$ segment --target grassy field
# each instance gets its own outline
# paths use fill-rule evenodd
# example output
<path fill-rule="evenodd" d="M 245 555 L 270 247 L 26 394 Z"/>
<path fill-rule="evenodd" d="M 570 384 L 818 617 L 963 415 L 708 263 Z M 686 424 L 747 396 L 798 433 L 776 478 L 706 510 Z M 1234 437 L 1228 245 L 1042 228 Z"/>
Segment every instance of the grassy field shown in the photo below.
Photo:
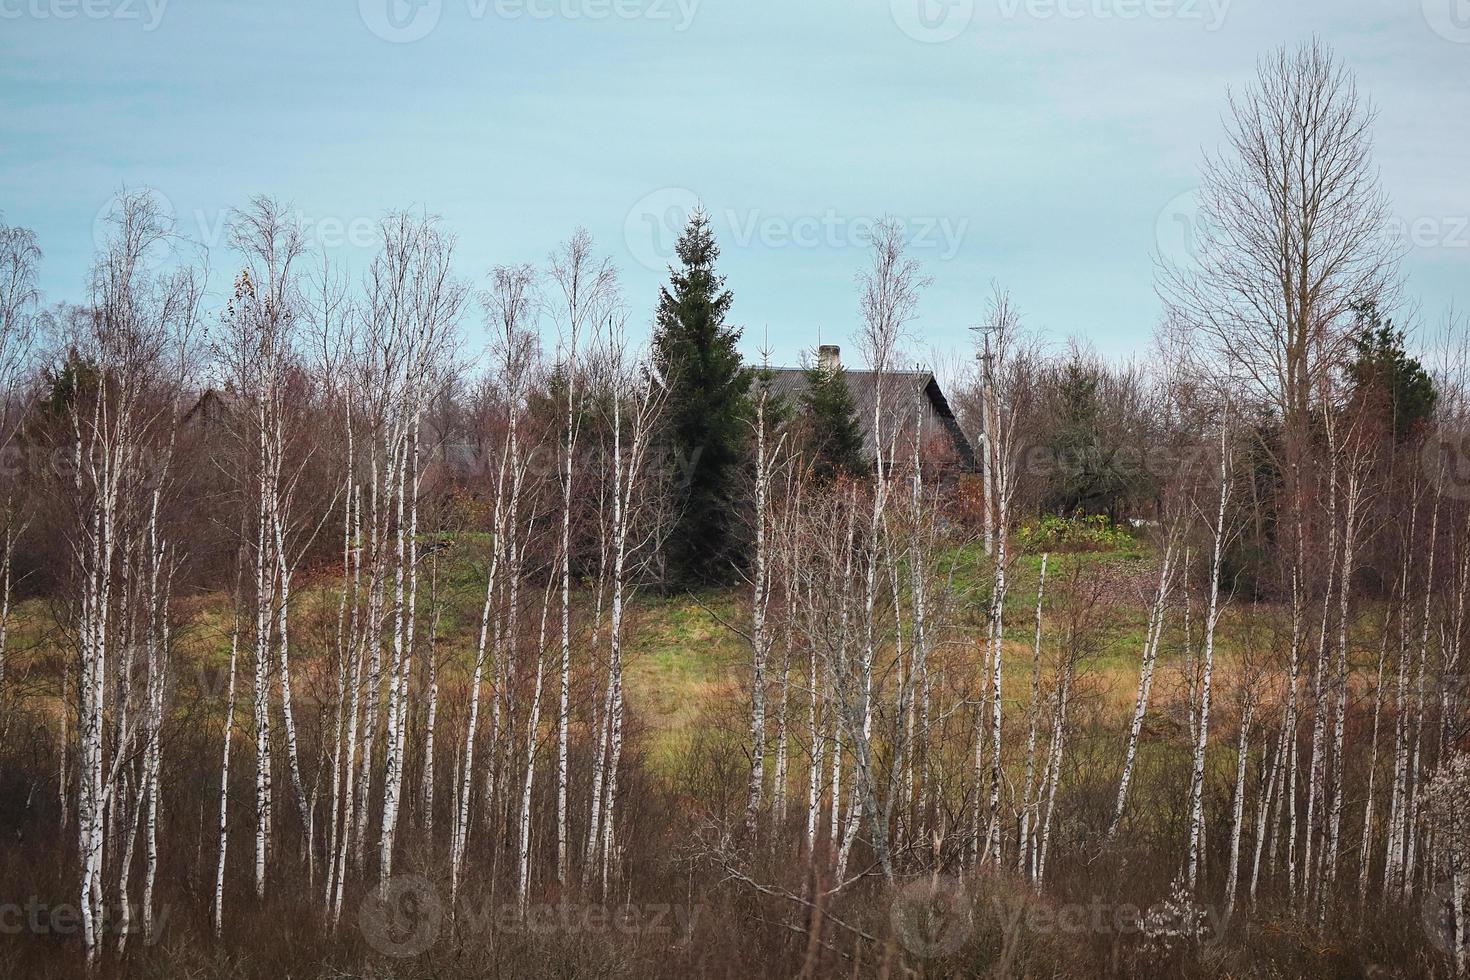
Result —
<path fill-rule="evenodd" d="M 644 596 L 637 600 L 626 671 L 627 702 L 648 731 L 650 755 L 656 765 L 687 743 L 694 728 L 721 706 L 728 711 L 736 699 L 743 700 L 749 676 L 749 643 L 738 631 L 748 620 L 746 592 L 732 589 L 692 596 Z M 1084 665 L 1087 689 L 1106 694 L 1107 711 L 1125 717 L 1135 697 L 1148 596 L 1156 586 L 1156 568 L 1147 547 L 1138 545 L 1124 549 L 1056 555 L 1048 560 L 1049 591 L 1043 614 L 1044 657 L 1049 657 L 1058 625 L 1052 604 L 1072 573 L 1097 574 L 1109 582 L 1107 626 L 1098 651 Z M 1006 606 L 1004 696 L 1008 702 L 1022 704 L 1029 696 L 1035 607 L 1041 560 L 1040 555 L 1024 554 L 1015 557 Z M 940 574 L 951 584 L 958 601 L 955 628 L 946 633 L 945 642 L 956 648 L 970 645 L 977 659 L 990 591 L 990 561 L 976 545 L 952 550 L 940 558 Z M 1179 658 L 1166 653 L 1162 659 L 1166 666 Z M 1228 644 L 1222 644 L 1222 660 L 1228 658 Z"/>
<path fill-rule="evenodd" d="M 640 598 L 634 606 L 634 635 L 630 637 L 625 673 L 627 703 L 648 731 L 648 754 L 655 767 L 660 769 L 688 744 L 691 735 L 712 705 L 742 696 L 742 678 L 749 676 L 749 643 L 726 624 L 741 621 L 740 595 L 730 590 L 698 596 Z"/>
<path fill-rule="evenodd" d="M 696 732 L 743 712 L 749 675 L 749 643 L 741 631 L 748 620 L 748 592 L 734 588 L 691 595 L 639 591 L 630 602 L 625 662 L 625 700 L 642 733 L 643 748 L 655 772 L 671 768 Z M 1148 600 L 1157 583 L 1154 556 L 1142 543 L 1123 547 L 1050 556 L 1043 619 L 1043 659 L 1049 661 L 1059 640 L 1061 610 L 1068 589 L 1095 579 L 1101 613 L 1096 643 L 1082 664 L 1078 691 L 1095 703 L 1094 716 L 1121 731 L 1134 701 Z M 484 536 L 469 536 L 457 542 L 437 571 L 441 603 L 437 648 L 445 690 L 462 690 L 474 661 L 486 570 Z M 296 691 L 329 697 L 335 680 L 325 653 L 334 641 L 339 583 L 328 569 L 300 583 L 293 598 L 293 671 Z M 57 626 L 53 603 L 33 598 L 15 606 L 10 633 L 11 679 L 21 693 L 55 697 L 70 648 L 68 634 Z M 180 600 L 184 623 L 177 635 L 175 670 L 200 679 L 222 707 L 233 620 L 228 595 L 217 593 Z M 949 550 L 940 557 L 938 573 L 948 584 L 953 598 L 946 616 L 952 625 L 938 639 L 957 659 L 977 664 L 991 587 L 990 561 L 977 544 Z M 1003 691 L 1010 710 L 1022 711 L 1028 699 L 1040 555 L 1014 555 L 1006 605 Z M 1182 660 L 1182 641 L 1174 635 L 1161 653 L 1156 705 L 1178 687 L 1176 668 Z M 1238 633 L 1226 619 L 1218 640 L 1218 667 L 1227 677 L 1238 648 Z M 429 576 L 426 568 L 419 587 L 425 617 L 429 612 Z M 240 684 L 249 687 L 249 651 L 242 647 Z M 536 609 L 523 614 L 523 627 L 534 630 Z M 591 590 L 582 588 L 575 602 L 590 606 Z M 540 594 L 526 597 L 528 606 L 539 605 Z"/>

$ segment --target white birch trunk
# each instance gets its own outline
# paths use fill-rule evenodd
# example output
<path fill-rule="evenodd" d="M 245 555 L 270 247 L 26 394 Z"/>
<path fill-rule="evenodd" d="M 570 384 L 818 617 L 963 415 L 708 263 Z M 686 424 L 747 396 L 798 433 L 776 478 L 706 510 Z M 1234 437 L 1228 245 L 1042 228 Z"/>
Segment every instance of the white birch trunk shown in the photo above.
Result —
<path fill-rule="evenodd" d="M 266 490 L 263 478 L 259 490 L 258 505 L 259 509 L 255 559 L 256 564 L 255 593 L 254 693 L 253 716 L 256 740 L 255 805 L 255 853 L 254 880 L 255 894 L 258 901 L 265 898 L 267 859 L 271 836 L 271 769 L 270 746 L 269 679 L 271 611 L 271 590 L 267 572 L 272 566 L 267 554 L 269 539 L 266 532 L 267 515 Z"/>
<path fill-rule="evenodd" d="M 562 481 L 560 560 L 561 618 L 560 674 L 556 756 L 557 812 L 557 882 L 563 885 L 567 883 L 569 834 L 568 825 L 568 785 L 571 661 L 570 593 L 571 589 L 571 517 L 574 459 L 576 437 L 574 421 L 575 332 L 567 363 L 567 393 L 564 436 L 564 465 Z"/>
<path fill-rule="evenodd" d="M 810 752 L 808 771 L 808 788 L 806 838 L 808 860 L 814 859 L 821 811 L 824 737 L 820 723 L 818 705 L 819 669 L 816 643 L 808 643 L 807 681 L 807 735 Z M 810 583 L 808 587 L 807 604 L 809 609 L 814 605 Z"/>
<path fill-rule="evenodd" d="M 536 650 L 536 664 L 532 699 L 526 731 L 526 747 L 518 823 L 518 880 L 517 895 L 520 909 L 524 912 L 529 903 L 531 835 L 531 806 L 534 783 L 536 754 L 545 668 L 547 620 L 551 602 L 551 584 L 554 579 L 549 577 L 547 589 L 543 599 Z"/>
<path fill-rule="evenodd" d="M 1344 780 L 1346 765 L 1344 754 L 1345 725 L 1349 676 L 1348 641 L 1348 628 L 1359 506 L 1361 495 L 1361 478 L 1355 470 L 1348 477 L 1340 578 L 1336 669 L 1333 743 L 1331 779 L 1328 794 L 1329 822 L 1324 859 L 1326 870 L 1319 907 L 1319 921 L 1325 917 L 1328 895 L 1336 881 L 1339 845 L 1344 804 Z"/>
<path fill-rule="evenodd" d="M 1030 857 L 1032 844 L 1029 835 L 1033 822 L 1039 814 L 1032 812 L 1039 807 L 1039 787 L 1035 787 L 1036 798 L 1033 804 L 1033 789 L 1035 778 L 1037 740 L 1040 715 L 1042 628 L 1043 624 L 1043 603 L 1049 554 L 1043 553 L 1040 567 L 1035 615 L 1035 625 L 1033 649 L 1025 771 L 1023 780 L 1021 805 L 1018 820 L 1018 844 L 1017 867 L 1018 873 L 1025 875 L 1031 862 Z"/>
<path fill-rule="evenodd" d="M 1061 666 L 1057 694 L 1057 700 L 1047 770 L 1043 777 L 1046 799 L 1045 808 L 1041 818 L 1040 841 L 1037 851 L 1033 878 L 1035 889 L 1040 890 L 1044 882 L 1047 860 L 1049 855 L 1057 790 L 1061 773 L 1067 728 L 1067 716 L 1075 666 L 1070 651 L 1064 656 Z"/>
<path fill-rule="evenodd" d="M 1254 705 L 1254 693 L 1251 688 L 1252 679 L 1248 676 L 1245 680 L 1237 755 L 1233 802 L 1232 824 L 1228 864 L 1224 918 L 1228 922 L 1234 911 L 1239 880 L 1240 850 L 1244 824 L 1246 780 L 1250 749 L 1250 733 L 1253 720 Z"/>
<path fill-rule="evenodd" d="M 428 702 L 426 712 L 420 797 L 422 810 L 422 827 L 431 846 L 434 838 L 435 774 L 435 739 L 439 690 L 437 670 L 437 636 L 439 631 L 441 610 L 438 593 L 438 551 L 436 550 L 431 564 L 430 601 L 432 611 L 429 635 L 429 644 L 426 658 Z"/>
<path fill-rule="evenodd" d="M 1186 875 L 1188 888 L 1191 893 L 1196 891 L 1203 839 L 1203 787 L 1209 727 L 1209 718 L 1214 655 L 1214 639 L 1219 616 L 1219 594 L 1220 576 L 1226 534 L 1225 523 L 1230 487 L 1230 451 L 1228 443 L 1229 428 L 1222 424 L 1220 442 L 1220 492 L 1212 555 L 1210 589 L 1205 627 L 1198 735 L 1195 742 L 1190 794 L 1190 835 Z"/>
<path fill-rule="evenodd" d="M 238 613 L 232 630 L 223 739 L 218 828 L 218 856 L 214 886 L 212 923 L 214 935 L 219 938 L 222 933 L 224 910 L 224 884 L 228 846 L 228 815 L 230 760 L 236 696 L 236 683 L 240 628 Z"/>
<path fill-rule="evenodd" d="M 750 740 L 750 768 L 745 816 L 745 831 L 748 838 L 755 839 L 764 788 L 766 689 L 765 667 L 768 650 L 766 618 L 770 595 L 768 537 L 768 496 L 772 462 L 768 456 L 766 421 L 767 391 L 763 388 L 757 399 L 756 415 L 755 542 L 752 596 Z"/>
<path fill-rule="evenodd" d="M 481 697 L 481 684 L 500 559 L 499 542 L 505 527 L 503 487 L 509 460 L 508 455 L 502 457 L 495 494 L 496 499 L 493 523 L 496 533 L 497 545 L 493 549 L 479 629 L 475 660 L 470 683 L 471 701 L 455 802 L 456 812 L 451 849 L 451 908 L 457 899 L 459 883 L 468 832 L 475 748 Z"/>
<path fill-rule="evenodd" d="M 1126 746 L 1118 792 L 1108 833 L 1109 840 L 1115 836 L 1123 815 L 1132 778 L 1142 726 L 1148 709 L 1154 672 L 1164 620 L 1172 583 L 1172 564 L 1176 542 L 1175 533 L 1171 528 L 1167 536 L 1164 551 L 1161 559 L 1159 581 L 1146 625 L 1138 688 Z"/>
<path fill-rule="evenodd" d="M 1377 666 L 1374 692 L 1372 733 L 1365 796 L 1363 827 L 1359 853 L 1360 859 L 1358 890 L 1359 916 L 1366 912 L 1366 903 L 1372 863 L 1372 842 L 1376 797 L 1375 793 L 1381 725 L 1382 694 L 1389 634 L 1387 609 Z"/>

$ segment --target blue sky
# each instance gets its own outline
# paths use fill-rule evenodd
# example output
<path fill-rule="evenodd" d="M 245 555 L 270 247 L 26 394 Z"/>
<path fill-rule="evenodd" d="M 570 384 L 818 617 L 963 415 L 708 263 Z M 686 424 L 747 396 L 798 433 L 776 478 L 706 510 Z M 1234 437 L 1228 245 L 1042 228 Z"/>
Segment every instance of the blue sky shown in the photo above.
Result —
<path fill-rule="evenodd" d="M 1009 288 L 1030 324 L 1057 338 L 1080 334 L 1109 356 L 1144 355 L 1158 316 L 1152 254 L 1184 249 L 1200 154 L 1219 143 L 1226 87 L 1247 82 L 1260 52 L 1318 34 L 1335 47 L 1380 108 L 1376 139 L 1384 184 L 1412 237 L 1404 269 L 1423 321 L 1433 325 L 1453 302 L 1470 303 L 1470 0 L 657 0 L 0 0 L 0 208 L 8 222 L 34 227 L 46 254 L 41 282 L 48 299 L 80 299 L 100 213 L 120 186 L 153 188 L 169 202 L 182 234 L 210 243 L 215 288 L 227 287 L 233 263 L 220 234 L 228 210 L 263 192 L 290 202 L 332 259 L 361 268 L 372 221 L 389 207 L 417 206 L 438 214 L 458 237 L 461 273 L 477 280 L 495 263 L 537 261 L 579 224 L 620 267 L 632 324 L 646 330 L 679 216 L 697 199 L 710 210 L 749 352 L 766 336 L 779 362 L 818 342 L 849 342 L 857 317 L 856 273 L 864 265 L 863 231 L 880 215 L 903 220 L 932 283 L 921 302 L 914 347 L 937 361 L 965 348 L 995 280 Z"/>

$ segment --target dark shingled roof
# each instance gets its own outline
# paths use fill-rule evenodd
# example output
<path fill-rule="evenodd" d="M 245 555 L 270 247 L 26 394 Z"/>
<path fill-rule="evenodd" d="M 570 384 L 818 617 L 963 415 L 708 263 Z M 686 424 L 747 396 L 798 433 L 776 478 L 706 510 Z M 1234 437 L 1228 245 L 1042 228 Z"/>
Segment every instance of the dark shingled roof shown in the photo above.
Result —
<path fill-rule="evenodd" d="M 884 416 L 905 425 L 912 418 L 914 397 L 921 392 L 927 398 L 934 416 L 950 437 L 958 456 L 966 467 L 973 469 L 976 464 L 974 453 L 933 373 L 925 371 L 888 371 L 881 374 Z M 879 393 L 879 372 L 843 369 L 844 378 L 855 402 L 858 421 L 863 430 L 865 451 L 871 458 L 875 451 L 872 420 Z M 769 368 L 771 394 L 785 398 L 794 405 L 799 405 L 801 396 L 807 388 L 807 375 L 805 369 L 787 368 Z M 762 370 L 757 368 L 757 386 Z"/>

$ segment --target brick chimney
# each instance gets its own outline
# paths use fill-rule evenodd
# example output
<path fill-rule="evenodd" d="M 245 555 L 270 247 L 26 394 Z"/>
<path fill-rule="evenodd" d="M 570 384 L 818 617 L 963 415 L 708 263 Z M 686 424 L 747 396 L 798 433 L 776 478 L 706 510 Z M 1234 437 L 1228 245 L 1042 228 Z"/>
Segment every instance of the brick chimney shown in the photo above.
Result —
<path fill-rule="evenodd" d="M 821 370 L 830 373 L 835 373 L 841 368 L 840 353 L 840 347 L 836 345 L 821 345 L 818 349 L 818 363 Z"/>

